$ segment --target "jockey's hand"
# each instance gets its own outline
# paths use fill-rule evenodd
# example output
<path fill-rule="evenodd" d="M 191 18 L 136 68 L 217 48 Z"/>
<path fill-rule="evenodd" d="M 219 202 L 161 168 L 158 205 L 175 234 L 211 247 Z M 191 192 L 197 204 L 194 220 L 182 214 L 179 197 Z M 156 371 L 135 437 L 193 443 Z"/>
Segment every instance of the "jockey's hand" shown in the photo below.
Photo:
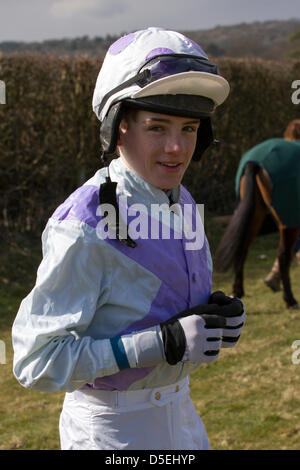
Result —
<path fill-rule="evenodd" d="M 221 291 L 217 291 L 210 295 L 209 304 L 214 305 L 218 305 L 221 309 L 219 314 L 222 315 L 226 322 L 226 324 L 223 329 L 222 342 L 221 347 L 227 348 L 235 346 L 238 341 L 242 331 L 244 325 L 246 320 L 246 315 L 243 302 L 239 299 L 235 297 L 231 297 L 227 296 Z"/>
<path fill-rule="evenodd" d="M 243 304 L 239 299 L 226 296 L 223 292 L 217 291 L 211 295 L 208 304 L 201 304 L 181 312 L 165 322 L 160 324 L 161 328 L 165 354 L 167 362 L 172 365 L 178 362 L 187 360 L 194 361 L 211 362 L 218 358 L 221 347 L 227 348 L 232 347 L 236 344 L 240 336 L 246 317 Z"/>
<path fill-rule="evenodd" d="M 175 316 L 161 324 L 162 335 L 166 359 L 169 364 L 173 365 L 180 361 L 190 361 L 211 362 L 218 358 L 222 340 L 223 329 L 226 325 L 226 321 L 220 313 L 223 308 L 216 305 L 210 304 L 201 304 L 197 306 L 181 312 Z"/>
<path fill-rule="evenodd" d="M 203 362 L 212 362 L 218 358 L 222 340 L 222 334 L 225 321 L 223 317 L 215 315 L 204 314 L 202 315 L 193 315 L 182 318 L 178 320 L 184 332 L 186 340 L 186 349 L 182 361 Z"/>

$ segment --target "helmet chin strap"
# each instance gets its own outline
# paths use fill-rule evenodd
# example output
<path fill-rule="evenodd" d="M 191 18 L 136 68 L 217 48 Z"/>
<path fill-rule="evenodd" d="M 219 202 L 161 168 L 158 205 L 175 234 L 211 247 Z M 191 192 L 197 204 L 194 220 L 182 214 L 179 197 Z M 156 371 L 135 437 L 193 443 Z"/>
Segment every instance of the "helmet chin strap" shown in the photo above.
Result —
<path fill-rule="evenodd" d="M 114 229 L 117 239 L 128 247 L 133 248 L 137 246 L 136 242 L 131 239 L 128 233 L 128 227 L 126 227 L 126 231 L 124 230 L 120 230 L 121 226 L 125 227 L 125 224 L 120 215 L 119 207 L 117 199 L 117 182 L 113 182 L 110 177 L 108 164 L 106 157 L 102 154 L 102 161 L 105 163 L 107 171 L 107 175 L 105 179 L 105 182 L 100 185 L 99 192 L 99 198 L 100 206 L 103 204 L 109 204 L 114 207 L 116 216 L 115 225 L 108 221 L 109 228 Z M 104 210 L 103 217 L 107 216 L 107 211 Z M 125 232 L 126 236 L 124 239 L 121 235 Z"/>

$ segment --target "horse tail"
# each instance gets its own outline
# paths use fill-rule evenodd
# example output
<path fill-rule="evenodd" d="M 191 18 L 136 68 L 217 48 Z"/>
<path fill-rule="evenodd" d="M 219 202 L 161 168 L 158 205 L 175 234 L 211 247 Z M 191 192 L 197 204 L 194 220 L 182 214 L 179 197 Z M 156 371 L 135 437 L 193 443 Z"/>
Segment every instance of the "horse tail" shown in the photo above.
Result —
<path fill-rule="evenodd" d="M 216 271 L 223 272 L 227 270 L 235 258 L 241 254 L 246 245 L 249 223 L 253 214 L 255 203 L 256 181 L 255 175 L 260 167 L 254 162 L 248 162 L 245 166 L 244 177 L 245 175 L 244 186 L 244 195 L 243 199 L 240 199 L 232 217 L 223 236 L 216 252 L 214 264 Z"/>

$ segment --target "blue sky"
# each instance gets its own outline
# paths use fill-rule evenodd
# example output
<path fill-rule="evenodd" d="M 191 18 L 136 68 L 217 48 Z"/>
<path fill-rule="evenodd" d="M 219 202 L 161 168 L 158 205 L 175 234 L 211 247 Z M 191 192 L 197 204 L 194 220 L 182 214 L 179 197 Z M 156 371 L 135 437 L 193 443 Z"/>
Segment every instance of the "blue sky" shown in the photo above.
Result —
<path fill-rule="evenodd" d="M 78 37 L 85 35 L 92 37 L 110 34 L 117 35 L 150 26 L 158 26 L 178 30 L 186 30 L 209 29 L 217 25 L 230 25 L 244 22 L 249 23 L 254 21 L 281 20 L 295 18 L 300 19 L 300 0 L 167 0 L 0 0 L 0 40 L 41 41 L 47 39 L 54 39 Z"/>

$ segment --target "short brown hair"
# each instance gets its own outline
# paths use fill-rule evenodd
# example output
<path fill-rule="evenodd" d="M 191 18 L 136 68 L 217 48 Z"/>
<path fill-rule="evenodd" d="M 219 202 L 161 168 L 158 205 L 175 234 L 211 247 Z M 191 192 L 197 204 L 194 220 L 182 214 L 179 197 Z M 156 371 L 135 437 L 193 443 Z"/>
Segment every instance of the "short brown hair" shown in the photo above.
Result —
<path fill-rule="evenodd" d="M 122 119 L 123 119 L 128 123 L 132 120 L 136 122 L 136 117 L 139 110 L 139 109 L 128 106 L 124 106 L 124 108 L 122 112 Z"/>
<path fill-rule="evenodd" d="M 283 135 L 284 139 L 292 141 L 300 139 L 300 119 L 294 119 L 287 126 Z"/>

